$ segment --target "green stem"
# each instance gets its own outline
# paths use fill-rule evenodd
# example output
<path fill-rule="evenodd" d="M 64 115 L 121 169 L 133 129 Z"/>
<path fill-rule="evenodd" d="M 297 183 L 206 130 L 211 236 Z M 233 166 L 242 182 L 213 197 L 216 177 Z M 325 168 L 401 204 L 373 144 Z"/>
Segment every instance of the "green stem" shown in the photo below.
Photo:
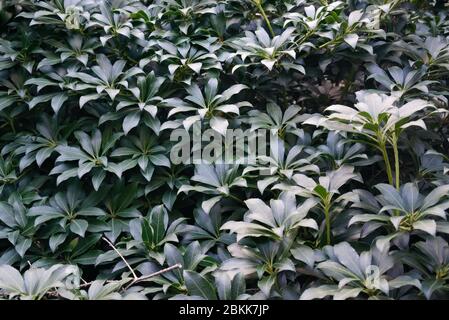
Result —
<path fill-rule="evenodd" d="M 282 258 L 287 258 L 291 255 L 290 250 L 295 242 L 295 240 L 297 237 L 298 233 L 298 229 L 296 229 L 286 235 L 288 236 L 284 238 L 283 241 L 283 246 L 284 248 L 281 255 Z"/>
<path fill-rule="evenodd" d="M 389 10 L 390 12 L 398 5 L 403 1 L 401 0 L 396 0 L 391 2 L 394 3 L 390 6 L 390 10 Z"/>
<path fill-rule="evenodd" d="M 385 163 L 387 173 L 389 184 L 393 185 L 393 178 L 392 171 L 388 155 L 386 149 L 385 145 L 381 147 L 382 153 L 383 158 Z"/>
<path fill-rule="evenodd" d="M 276 36 L 273 30 L 270 22 L 266 14 L 264 9 L 263 8 L 260 0 L 255 0 L 254 2 L 256 6 L 261 14 L 266 23 L 272 37 Z"/>
<path fill-rule="evenodd" d="M 389 184 L 393 185 L 393 179 L 392 170 L 389 158 L 386 147 L 386 143 L 385 142 L 382 138 L 380 133 L 377 133 L 377 141 L 379 148 L 381 151 L 386 168 Z"/>
<path fill-rule="evenodd" d="M 337 44 L 337 45 L 344 41 L 345 34 L 346 35 L 350 34 L 356 31 L 356 28 L 353 26 L 346 30 L 344 34 L 340 35 L 337 35 L 336 38 L 335 38 L 324 43 L 319 46 L 318 48 L 321 49 L 329 45 Z"/>
<path fill-rule="evenodd" d="M 329 245 L 330 245 L 331 241 L 331 231 L 330 212 L 330 204 L 328 203 L 326 203 L 324 207 L 325 218 L 326 230 L 326 244 Z"/>
<path fill-rule="evenodd" d="M 398 139 L 396 135 L 396 133 L 393 134 L 392 143 L 394 155 L 395 167 L 395 181 L 396 189 L 399 190 L 400 188 L 400 173 L 399 160 L 398 143 Z"/>
<path fill-rule="evenodd" d="M 231 194 L 227 194 L 229 195 L 224 196 L 230 198 L 240 203 L 243 203 L 244 205 L 244 201 Z"/>
<path fill-rule="evenodd" d="M 394 9 L 394 8 L 402 2 L 402 0 L 393 0 L 392 2 L 391 0 L 391 5 L 388 11 L 389 13 L 382 14 L 382 12 L 381 11 L 380 17 L 380 21 L 383 22 Z M 387 2 L 386 4 L 388 4 Z"/>

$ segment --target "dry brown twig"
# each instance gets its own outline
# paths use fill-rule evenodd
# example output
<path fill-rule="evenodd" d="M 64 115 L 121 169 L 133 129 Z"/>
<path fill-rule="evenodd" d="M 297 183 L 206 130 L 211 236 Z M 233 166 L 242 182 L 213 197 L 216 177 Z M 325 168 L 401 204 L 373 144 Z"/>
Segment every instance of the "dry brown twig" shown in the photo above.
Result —
<path fill-rule="evenodd" d="M 125 290 L 132 286 L 133 285 L 139 282 L 141 282 L 153 277 L 157 276 L 175 269 L 182 268 L 182 265 L 178 263 L 174 265 L 158 271 L 148 275 L 142 276 L 136 279 L 132 280 L 130 284 L 125 287 Z"/>
<path fill-rule="evenodd" d="M 133 285 L 140 282 L 147 280 L 151 278 L 176 269 L 182 268 L 182 265 L 178 263 L 178 264 L 173 265 L 148 275 L 140 276 L 139 278 L 133 269 L 126 260 L 125 258 L 114 245 L 114 244 L 105 237 L 102 237 L 103 240 L 108 243 L 108 244 L 119 256 L 133 275 L 133 277 L 128 279 L 116 280 L 109 280 L 105 283 L 110 283 L 124 281 L 124 286 L 128 281 L 132 281 L 123 289 L 126 290 Z M 81 288 L 89 287 L 93 282 L 85 282 L 78 287 Z"/>
<path fill-rule="evenodd" d="M 149 275 L 138 277 L 133 269 L 129 264 L 124 257 L 114 245 L 105 237 L 101 238 L 107 242 L 120 257 L 131 272 L 133 276 L 133 278 L 129 285 L 128 285 L 123 289 L 127 289 L 136 283 L 164 273 L 181 267 L 183 266 L 179 263 L 169 267 L 161 270 Z"/>
<path fill-rule="evenodd" d="M 118 250 L 106 237 L 102 237 L 103 240 L 108 243 L 111 247 L 120 257 L 124 262 L 125 264 L 131 272 L 134 278 L 135 279 L 139 278 L 138 277 L 132 268 L 123 256 Z"/>
<path fill-rule="evenodd" d="M 123 282 L 123 290 L 125 291 L 133 285 L 139 282 L 141 282 L 170 271 L 177 269 L 182 268 L 182 265 L 178 263 L 150 274 L 138 277 L 136 273 L 116 247 L 105 237 L 101 238 L 109 244 L 109 245 L 119 256 L 123 261 L 127 267 L 131 272 L 134 277 L 126 279 L 118 280 L 106 280 L 105 283 Z M 93 281 L 87 283 L 84 279 L 83 283 L 78 286 L 79 289 L 88 287 L 92 285 Z M 58 291 L 52 291 L 47 293 L 48 295 L 53 296 L 58 296 Z M 129 285 L 124 285 L 130 281 Z"/>
<path fill-rule="evenodd" d="M 166 268 L 153 273 L 136 278 L 130 278 L 126 279 L 125 283 L 129 281 L 131 281 L 131 283 L 125 287 L 125 290 L 137 283 L 140 282 L 147 280 L 151 278 L 162 274 L 176 269 L 182 268 L 182 265 L 178 263 L 178 264 L 173 265 Z M 93 282 L 87 282 L 82 284 L 78 287 L 82 288 L 90 286 Z M 106 282 L 108 283 L 124 281 L 122 280 L 107 280 Z"/>

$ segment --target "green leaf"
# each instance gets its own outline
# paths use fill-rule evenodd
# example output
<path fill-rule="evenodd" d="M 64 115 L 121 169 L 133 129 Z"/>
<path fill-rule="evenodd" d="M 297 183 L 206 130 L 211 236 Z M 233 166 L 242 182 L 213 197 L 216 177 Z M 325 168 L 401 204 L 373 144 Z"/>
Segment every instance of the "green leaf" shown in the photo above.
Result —
<path fill-rule="evenodd" d="M 145 219 L 142 222 L 142 240 L 145 244 L 149 245 L 153 245 L 155 242 L 153 239 L 153 229 L 149 222 Z"/>
<path fill-rule="evenodd" d="M 0 288 L 18 294 L 26 291 L 24 281 L 20 273 L 16 269 L 11 266 L 7 265 L 0 265 Z"/>
<path fill-rule="evenodd" d="M 128 134 L 129 131 L 137 126 L 140 121 L 140 112 L 134 112 L 130 113 L 124 118 L 122 126 L 125 134 Z"/>
<path fill-rule="evenodd" d="M 21 236 L 20 235 L 15 244 L 15 248 L 18 254 L 22 257 L 24 257 L 25 254 L 32 244 L 32 240 L 28 238 L 25 238 Z"/>

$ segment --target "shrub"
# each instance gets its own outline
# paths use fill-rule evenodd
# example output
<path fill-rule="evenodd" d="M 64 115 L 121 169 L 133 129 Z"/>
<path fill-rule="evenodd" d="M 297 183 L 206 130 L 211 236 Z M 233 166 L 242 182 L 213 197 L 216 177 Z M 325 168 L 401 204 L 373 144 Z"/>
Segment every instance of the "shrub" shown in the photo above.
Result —
<path fill-rule="evenodd" d="M 0 297 L 14 299 L 350 299 L 444 299 L 449 297 L 449 223 L 449 130 L 448 94 L 449 80 L 449 16 L 444 1 L 358 0 L 160 0 L 148 1 L 94 0 L 0 1 Z M 222 156 L 230 153 L 232 162 Z"/>

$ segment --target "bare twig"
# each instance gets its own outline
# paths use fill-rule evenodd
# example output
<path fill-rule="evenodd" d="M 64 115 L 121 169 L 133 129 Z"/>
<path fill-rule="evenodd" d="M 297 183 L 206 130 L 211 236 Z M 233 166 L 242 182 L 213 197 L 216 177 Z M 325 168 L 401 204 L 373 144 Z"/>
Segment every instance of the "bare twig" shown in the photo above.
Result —
<path fill-rule="evenodd" d="M 140 282 L 144 281 L 148 279 L 179 268 L 182 268 L 182 265 L 178 263 L 178 264 L 173 265 L 148 275 L 143 276 L 136 278 L 130 278 L 125 281 L 125 283 L 129 281 L 131 281 L 129 285 L 128 285 L 124 288 L 125 290 L 137 283 Z M 92 281 L 90 282 L 83 282 L 85 283 L 79 285 L 79 288 L 83 288 L 88 287 L 94 282 Z M 105 283 L 109 283 L 120 282 L 123 280 L 106 280 Z"/>
<path fill-rule="evenodd" d="M 106 280 L 105 283 L 123 282 L 123 287 L 129 280 L 129 284 L 122 288 L 126 290 L 136 283 L 141 282 L 153 277 L 157 276 L 175 269 L 182 268 L 182 265 L 178 263 L 158 271 L 151 274 L 138 277 L 132 268 L 123 256 L 113 244 L 105 237 L 101 238 L 109 244 L 109 245 L 120 257 L 124 262 L 129 270 L 132 272 L 133 278 L 124 279 L 120 280 Z M 87 282 L 83 279 L 81 280 L 85 283 L 79 284 L 79 288 L 89 287 L 93 282 Z M 47 293 L 51 296 L 56 296 L 58 295 L 57 291 L 52 291 Z"/>
<path fill-rule="evenodd" d="M 89 281 L 91 282 L 86 282 L 82 284 L 79 285 L 79 288 L 85 288 L 91 286 L 94 281 Z M 104 284 L 105 283 L 114 283 L 121 282 L 121 280 L 105 280 Z M 129 278 L 130 280 L 133 278 Z"/>
<path fill-rule="evenodd" d="M 103 240 L 107 242 L 120 257 L 124 262 L 125 264 L 131 272 L 134 278 L 134 280 L 138 279 L 138 277 L 131 266 L 129 264 L 123 256 L 118 250 L 106 237 L 102 237 Z"/>

